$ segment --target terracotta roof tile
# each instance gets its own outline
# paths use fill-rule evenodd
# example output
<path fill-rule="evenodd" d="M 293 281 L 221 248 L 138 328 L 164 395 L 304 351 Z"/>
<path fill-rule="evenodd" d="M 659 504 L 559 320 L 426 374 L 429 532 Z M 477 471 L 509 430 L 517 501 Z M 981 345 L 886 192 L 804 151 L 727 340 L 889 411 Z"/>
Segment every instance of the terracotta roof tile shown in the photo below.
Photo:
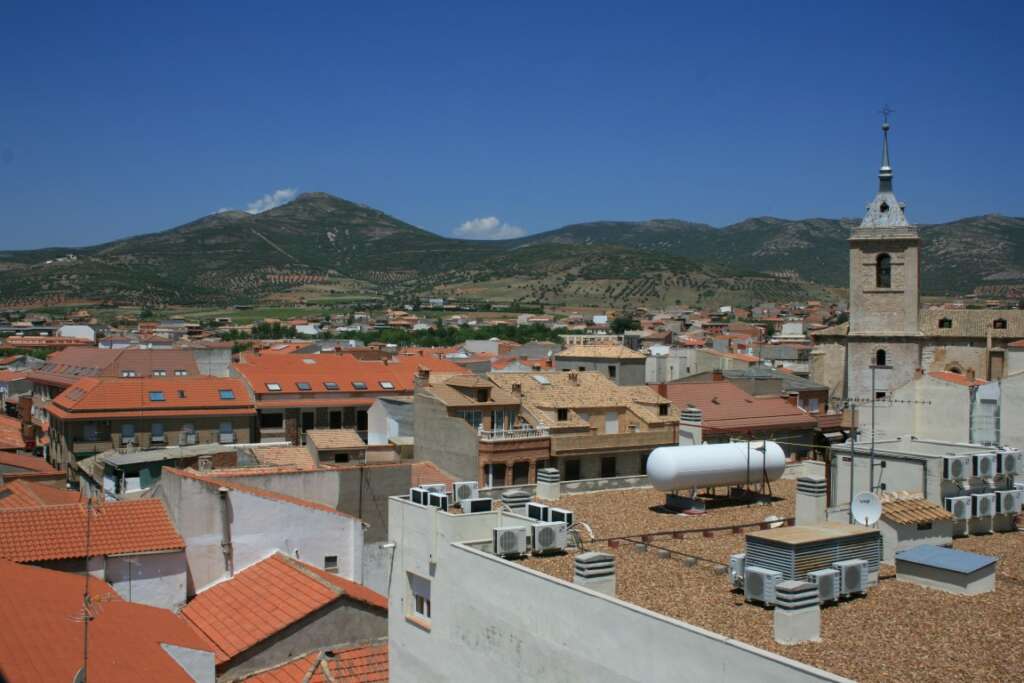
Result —
<path fill-rule="evenodd" d="M 709 431 L 740 432 L 752 429 L 791 428 L 814 429 L 818 423 L 814 417 L 783 399 L 769 396 L 755 397 L 728 381 L 711 381 L 713 382 L 671 383 L 664 385 L 667 396 L 680 410 L 693 406 L 702 410 L 704 428 Z"/>
<path fill-rule="evenodd" d="M 306 438 L 319 450 L 356 449 L 366 449 L 366 444 L 355 430 L 349 429 L 316 429 L 306 431 Z"/>
<path fill-rule="evenodd" d="M 215 647 L 218 665 L 226 662 L 319 609 L 343 597 L 347 597 L 383 610 L 387 610 L 387 598 L 361 585 L 320 570 L 279 553 L 275 554 L 243 570 L 230 579 L 204 590 L 183 608 L 181 614 Z"/>
<path fill-rule="evenodd" d="M 572 358 L 631 359 L 645 359 L 647 355 L 618 344 L 583 344 L 581 345 L 572 345 L 555 354 L 555 359 Z"/>
<path fill-rule="evenodd" d="M 901 499 L 883 502 L 883 518 L 902 524 L 911 524 L 926 523 L 934 521 L 951 520 L 953 516 L 939 505 L 924 499 Z"/>
<path fill-rule="evenodd" d="M 22 424 L 20 420 L 4 415 L 0 415 L 0 449 L 11 450 L 23 450 L 26 446 L 22 431 Z"/>
<path fill-rule="evenodd" d="M 17 454 L 4 450 L 0 450 L 0 466 L 22 469 L 31 472 L 49 474 L 56 474 L 60 472 L 47 463 L 43 458 L 31 455 Z"/>
<path fill-rule="evenodd" d="M 0 629 L 0 679 L 9 683 L 65 682 L 71 681 L 82 664 L 83 632 L 81 620 L 75 617 L 81 613 L 83 580 L 80 575 L 18 564 L 0 559 L 0 580 L 4 593 L 4 627 Z M 89 629 L 89 680 L 110 683 L 136 683 L 140 681 L 157 681 L 171 683 L 189 683 L 193 680 L 160 645 L 164 643 L 209 653 L 212 649 L 190 629 L 185 621 L 169 610 L 123 601 L 109 585 L 101 580 L 90 581 L 90 593 L 95 606 Z"/>
<path fill-rule="evenodd" d="M 0 509 L 0 557 L 19 562 L 25 562 L 86 557 L 86 504 L 69 504 L 32 508 Z M 89 554 L 100 555 L 179 550 L 185 547 L 184 541 L 173 525 L 161 500 L 156 498 L 106 503 L 93 506 L 89 531 Z"/>
<path fill-rule="evenodd" d="M 272 669 L 257 673 L 243 679 L 248 683 L 370 683 L 385 682 L 389 680 L 388 657 L 388 646 L 387 642 L 335 649 L 313 651 Z"/>
<path fill-rule="evenodd" d="M 306 447 L 296 446 L 269 446 L 252 448 L 252 453 L 261 466 L 279 466 L 307 470 L 316 468 L 318 464 Z"/>
<path fill-rule="evenodd" d="M 19 479 L 6 484 L 0 487 L 0 509 L 8 509 L 30 507 L 41 507 L 53 505 L 63 505 L 81 502 L 81 492 L 62 488 Z"/>
<path fill-rule="evenodd" d="M 962 374 L 945 371 L 928 372 L 928 375 L 933 378 L 948 382 L 965 386 L 979 386 L 987 383 L 983 380 L 975 379 L 973 380 Z"/>
<path fill-rule="evenodd" d="M 245 383 L 237 378 L 202 377 L 96 378 L 81 378 L 45 406 L 48 411 L 66 419 L 70 417 L 114 417 L 126 413 L 154 416 L 201 412 L 216 415 L 253 414 L 255 408 Z"/>

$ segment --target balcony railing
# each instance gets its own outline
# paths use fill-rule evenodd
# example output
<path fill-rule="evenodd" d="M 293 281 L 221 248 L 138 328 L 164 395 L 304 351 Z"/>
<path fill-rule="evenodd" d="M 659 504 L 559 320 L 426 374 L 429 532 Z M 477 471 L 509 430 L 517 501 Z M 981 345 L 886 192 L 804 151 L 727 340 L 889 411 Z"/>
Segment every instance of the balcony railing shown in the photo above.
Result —
<path fill-rule="evenodd" d="M 477 430 L 480 441 L 507 441 L 544 438 L 549 436 L 549 430 L 545 427 L 536 427 L 528 426 L 505 429 L 496 429 L 486 430 L 481 427 Z"/>
<path fill-rule="evenodd" d="M 645 431 L 625 432 L 614 434 L 560 434 L 552 439 L 552 450 L 554 454 L 565 454 L 580 451 L 590 451 L 611 450 L 632 448 L 643 449 L 676 444 L 677 438 L 674 430 L 662 429 Z"/>

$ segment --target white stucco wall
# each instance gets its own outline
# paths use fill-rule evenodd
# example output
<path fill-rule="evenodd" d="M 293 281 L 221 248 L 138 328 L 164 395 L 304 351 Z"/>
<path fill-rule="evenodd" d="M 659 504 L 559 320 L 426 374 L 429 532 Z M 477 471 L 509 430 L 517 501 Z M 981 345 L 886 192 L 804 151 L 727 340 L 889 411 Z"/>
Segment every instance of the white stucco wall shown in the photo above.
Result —
<path fill-rule="evenodd" d="M 792 682 L 842 680 L 828 673 L 666 617 L 631 604 L 534 571 L 463 545 L 453 545 L 453 541 L 489 538 L 491 528 L 520 518 L 499 512 L 470 515 L 449 515 L 393 497 L 389 502 L 389 528 L 397 544 L 394 575 L 389 596 L 389 663 L 392 680 L 426 683 L 457 680 L 528 681 L 676 682 L 680 680 Z M 431 618 L 429 630 L 407 620 L 409 572 L 430 580 Z"/>
<path fill-rule="evenodd" d="M 125 556 L 110 556 L 106 558 L 105 578 L 124 600 L 174 610 L 179 609 L 186 602 L 187 568 L 186 551 L 174 552 L 145 554 Z"/>
<path fill-rule="evenodd" d="M 231 489 L 228 493 L 233 564 L 236 574 L 277 550 L 322 568 L 325 555 L 337 555 L 339 576 L 361 582 L 363 535 L 362 523 L 358 518 Z M 221 502 L 217 487 L 185 477 L 178 476 L 165 470 L 161 482 L 160 493 L 179 532 L 185 539 L 189 573 L 189 595 L 229 576 L 221 546 L 223 535 Z"/>

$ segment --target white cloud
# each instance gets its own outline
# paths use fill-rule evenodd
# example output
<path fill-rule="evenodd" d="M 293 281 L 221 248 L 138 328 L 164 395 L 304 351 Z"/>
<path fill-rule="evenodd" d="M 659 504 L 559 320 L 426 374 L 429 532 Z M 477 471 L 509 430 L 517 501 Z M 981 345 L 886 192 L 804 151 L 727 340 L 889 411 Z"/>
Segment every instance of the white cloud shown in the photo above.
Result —
<path fill-rule="evenodd" d="M 528 233 L 524 228 L 506 223 L 493 216 L 476 218 L 465 222 L 453 230 L 453 235 L 459 238 L 485 240 L 510 239 L 521 237 Z"/>
<path fill-rule="evenodd" d="M 251 214 L 257 214 L 282 205 L 292 200 L 296 195 L 298 191 L 294 188 L 282 188 L 275 191 L 249 203 L 245 211 Z"/>

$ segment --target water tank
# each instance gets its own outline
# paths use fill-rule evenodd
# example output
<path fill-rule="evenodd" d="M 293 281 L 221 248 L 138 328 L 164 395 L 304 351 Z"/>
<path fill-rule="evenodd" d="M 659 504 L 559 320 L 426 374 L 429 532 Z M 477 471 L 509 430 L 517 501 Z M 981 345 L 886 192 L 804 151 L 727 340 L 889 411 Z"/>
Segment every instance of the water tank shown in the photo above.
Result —
<path fill-rule="evenodd" d="M 659 447 L 652 451 L 647 462 L 647 472 L 653 486 L 663 492 L 720 486 L 742 485 L 748 482 L 757 483 L 765 477 L 769 480 L 779 479 L 784 472 L 786 459 L 784 452 L 778 444 L 770 441 L 758 441 L 686 446 Z"/>

